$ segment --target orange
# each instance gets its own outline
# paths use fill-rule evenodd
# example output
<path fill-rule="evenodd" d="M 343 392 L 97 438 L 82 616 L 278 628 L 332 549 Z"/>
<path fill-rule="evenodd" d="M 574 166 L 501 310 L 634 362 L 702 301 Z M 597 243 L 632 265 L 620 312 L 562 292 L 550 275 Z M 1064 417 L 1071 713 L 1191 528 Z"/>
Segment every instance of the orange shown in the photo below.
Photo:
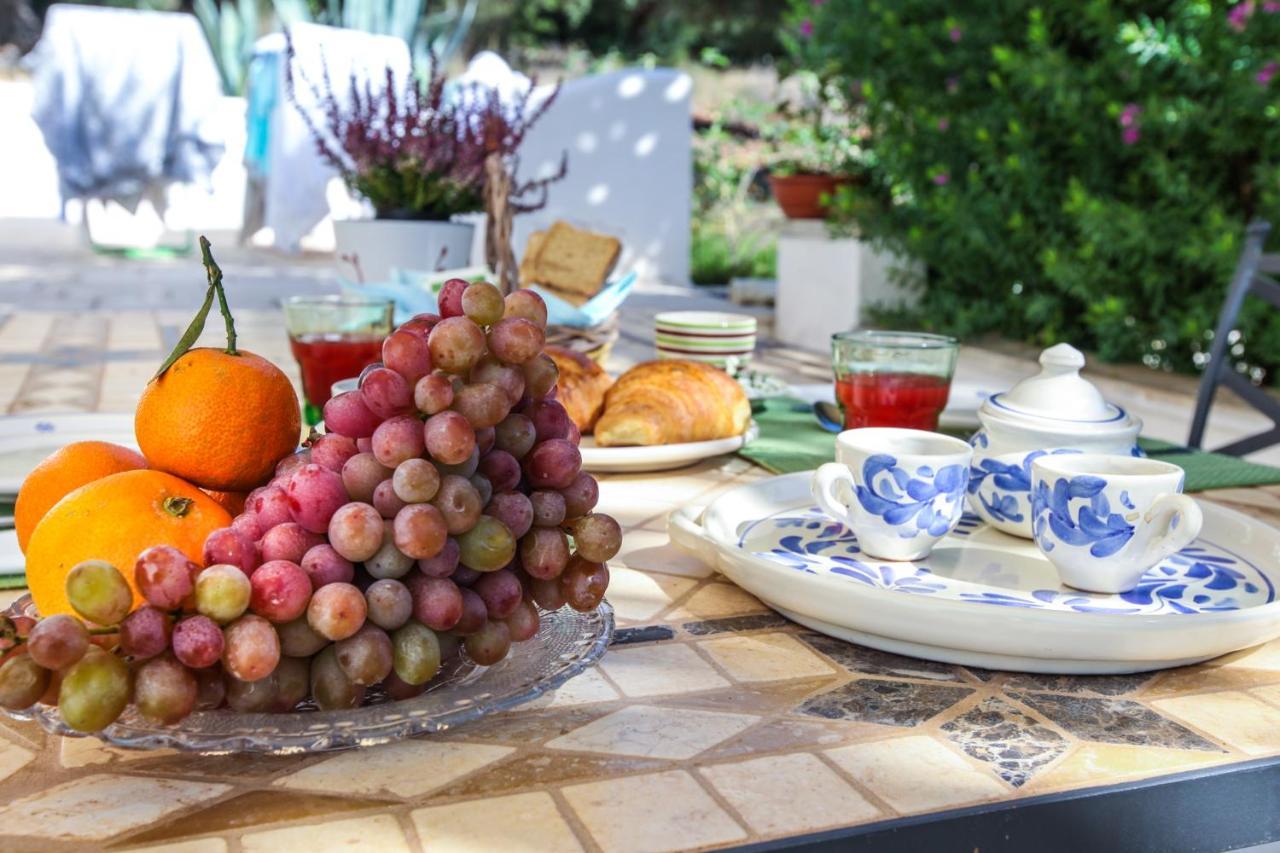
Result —
<path fill-rule="evenodd" d="M 122 446 L 101 441 L 83 441 L 67 445 L 54 452 L 33 469 L 23 482 L 17 497 L 14 509 L 14 523 L 20 549 L 25 551 L 33 530 L 49 509 L 70 492 L 90 482 L 115 473 L 147 467 L 146 460 L 135 451 Z"/>
<path fill-rule="evenodd" d="M 202 489 L 208 495 L 231 515 L 236 516 L 243 513 L 247 492 L 232 492 Z"/>
<path fill-rule="evenodd" d="M 248 491 L 268 481 L 278 460 L 295 450 L 300 438 L 300 412 L 296 394 L 287 376 L 270 361 L 241 349 L 236 355 L 214 348 L 191 349 L 145 387 L 135 414 L 135 433 L 139 446 L 151 467 L 174 474 L 205 489 L 221 491 Z"/>
<path fill-rule="evenodd" d="M 156 545 L 173 545 L 198 564 L 202 561 L 204 541 L 212 531 L 229 526 L 231 515 L 200 489 L 169 474 L 151 470 L 135 470 L 110 475 L 74 490 L 55 505 L 36 526 L 26 553 L 27 583 L 41 616 L 72 612 L 65 594 L 65 577 L 76 564 L 89 559 L 105 560 L 118 568 L 134 589 L 135 605 L 143 603 L 132 578 L 137 557 L 143 550 Z"/>

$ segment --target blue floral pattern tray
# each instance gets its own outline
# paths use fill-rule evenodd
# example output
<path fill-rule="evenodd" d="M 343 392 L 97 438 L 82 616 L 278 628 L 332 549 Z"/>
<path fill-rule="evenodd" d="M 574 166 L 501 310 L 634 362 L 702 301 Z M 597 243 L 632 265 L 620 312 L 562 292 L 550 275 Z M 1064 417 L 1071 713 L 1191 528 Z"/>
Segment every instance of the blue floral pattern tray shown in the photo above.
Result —
<path fill-rule="evenodd" d="M 809 472 L 769 478 L 725 493 L 701 514 L 686 508 L 673 515 L 670 526 L 673 542 L 713 563 L 732 580 L 792 618 L 830 634 L 891 651 L 974 666 L 1044 672 L 1078 673 L 1140 671 L 1203 660 L 1280 636 L 1280 531 L 1214 504 L 1202 503 L 1205 521 L 1200 539 L 1147 572 L 1136 590 L 1121 594 L 1084 593 L 1061 585 L 1055 570 L 1031 541 L 1004 534 L 970 515 L 925 558 L 915 562 L 887 562 L 863 554 L 853 532 L 815 507 L 809 492 Z"/>

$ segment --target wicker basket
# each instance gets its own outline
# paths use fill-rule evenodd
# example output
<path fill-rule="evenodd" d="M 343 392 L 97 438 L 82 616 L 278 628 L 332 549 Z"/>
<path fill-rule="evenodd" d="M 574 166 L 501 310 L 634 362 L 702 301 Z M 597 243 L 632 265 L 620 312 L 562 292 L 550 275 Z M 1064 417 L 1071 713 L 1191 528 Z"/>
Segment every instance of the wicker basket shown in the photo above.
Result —
<path fill-rule="evenodd" d="M 619 316 L 616 312 L 604 322 L 586 329 L 555 325 L 548 325 L 546 332 L 546 342 L 577 352 L 584 354 L 603 367 L 619 334 Z"/>

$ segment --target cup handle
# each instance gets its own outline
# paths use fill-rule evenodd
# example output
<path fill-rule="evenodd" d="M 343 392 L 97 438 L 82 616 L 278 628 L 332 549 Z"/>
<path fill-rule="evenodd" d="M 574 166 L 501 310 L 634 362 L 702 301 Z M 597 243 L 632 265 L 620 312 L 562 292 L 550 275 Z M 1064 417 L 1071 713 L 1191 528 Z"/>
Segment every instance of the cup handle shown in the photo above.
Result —
<path fill-rule="evenodd" d="M 821 508 L 830 516 L 848 525 L 851 512 L 850 507 L 841 498 L 838 490 L 841 484 L 846 484 L 851 488 L 853 484 L 853 476 L 846 465 L 839 463 L 825 463 L 816 470 L 811 483 L 812 495 Z"/>
<path fill-rule="evenodd" d="M 1203 521 L 1202 513 L 1197 503 L 1191 498 L 1183 494 L 1162 494 L 1155 499 L 1147 513 L 1148 536 L 1140 544 L 1143 554 L 1142 563 L 1147 566 L 1154 565 L 1190 544 L 1200 532 Z"/>

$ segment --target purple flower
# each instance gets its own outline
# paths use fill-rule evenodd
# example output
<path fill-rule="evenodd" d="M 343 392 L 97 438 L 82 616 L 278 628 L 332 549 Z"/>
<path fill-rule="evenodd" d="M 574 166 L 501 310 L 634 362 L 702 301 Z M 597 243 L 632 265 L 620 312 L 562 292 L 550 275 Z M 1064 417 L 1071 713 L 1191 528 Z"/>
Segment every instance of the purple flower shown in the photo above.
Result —
<path fill-rule="evenodd" d="M 1123 143 L 1128 146 L 1136 144 L 1140 138 L 1140 128 L 1136 127 L 1128 127 L 1123 130 L 1122 135 Z"/>
<path fill-rule="evenodd" d="M 1123 109 L 1119 117 L 1119 122 L 1121 126 L 1127 128 L 1136 125 L 1138 118 L 1142 111 L 1140 106 L 1135 103 L 1129 103 Z"/>
<path fill-rule="evenodd" d="M 944 186 L 950 181 L 950 173 L 942 172 L 933 176 L 932 180 L 935 185 L 940 186 Z"/>
<path fill-rule="evenodd" d="M 814 31 L 814 27 L 813 22 L 809 19 L 805 19 L 800 22 L 799 29 L 800 35 L 806 38 L 811 37 Z"/>
<path fill-rule="evenodd" d="M 1239 32 L 1244 30 L 1254 12 L 1255 6 L 1254 0 L 1246 0 L 1232 7 L 1227 17 L 1228 25 L 1233 29 Z"/>
<path fill-rule="evenodd" d="M 955 76 L 951 76 L 946 79 L 945 83 L 946 91 L 953 94 L 959 90 L 959 79 Z"/>
<path fill-rule="evenodd" d="M 963 36 L 963 31 L 958 27 L 952 27 L 949 31 L 949 38 L 954 43 L 959 43 Z"/>
<path fill-rule="evenodd" d="M 950 123 L 949 118 L 943 117 L 937 120 L 937 126 L 938 130 L 946 132 L 950 128 Z"/>
<path fill-rule="evenodd" d="M 1280 3 L 1275 0 L 1268 0 L 1263 5 L 1264 12 L 1269 13 L 1275 13 L 1280 12 Z"/>
<path fill-rule="evenodd" d="M 1280 64 L 1275 61 L 1269 61 L 1255 75 L 1255 79 L 1258 85 L 1265 88 L 1280 70 Z"/>

